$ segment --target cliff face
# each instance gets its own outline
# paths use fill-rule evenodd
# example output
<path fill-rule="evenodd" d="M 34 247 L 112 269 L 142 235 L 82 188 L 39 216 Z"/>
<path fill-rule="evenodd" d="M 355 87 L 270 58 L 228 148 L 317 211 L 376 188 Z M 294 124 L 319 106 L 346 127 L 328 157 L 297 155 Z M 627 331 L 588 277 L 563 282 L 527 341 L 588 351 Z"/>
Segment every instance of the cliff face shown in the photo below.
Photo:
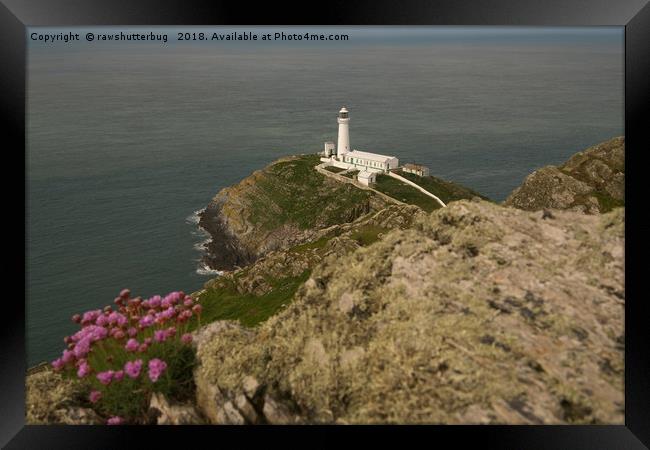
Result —
<path fill-rule="evenodd" d="M 531 213 L 478 201 L 460 201 L 418 219 L 410 229 L 392 231 L 376 243 L 348 254 L 327 256 L 296 294 L 294 303 L 253 331 L 224 321 L 207 326 L 197 348 L 200 365 L 195 373 L 198 402 L 213 423 L 303 423 L 623 423 L 624 210 L 620 210 L 594 217 L 575 212 Z"/>
<path fill-rule="evenodd" d="M 205 261 L 212 269 L 230 270 L 237 266 L 244 267 L 270 251 L 284 249 L 310 240 L 322 229 L 334 225 L 349 222 L 368 212 L 380 210 L 387 205 L 380 197 L 370 192 L 331 180 L 316 172 L 313 168 L 318 162 L 318 156 L 311 155 L 282 159 L 253 174 L 234 186 L 223 189 L 215 196 L 201 216 L 199 224 L 211 234 L 211 241 L 207 246 Z"/>
<path fill-rule="evenodd" d="M 564 209 L 583 212 L 589 214 L 606 212 L 616 207 L 624 206 L 624 183 L 625 179 L 624 156 L 624 137 L 617 137 L 578 153 L 561 166 L 547 166 L 534 172 L 525 179 L 524 183 L 509 196 L 503 204 L 530 211 L 546 208 Z"/>

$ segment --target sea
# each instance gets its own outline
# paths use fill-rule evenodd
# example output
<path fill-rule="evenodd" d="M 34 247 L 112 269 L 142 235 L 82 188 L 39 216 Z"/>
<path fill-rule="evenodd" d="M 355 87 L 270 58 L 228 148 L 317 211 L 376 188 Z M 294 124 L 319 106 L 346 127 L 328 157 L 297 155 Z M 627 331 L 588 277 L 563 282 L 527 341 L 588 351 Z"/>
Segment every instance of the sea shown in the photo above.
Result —
<path fill-rule="evenodd" d="M 544 165 L 561 163 L 574 153 L 624 132 L 624 28 L 339 27 L 281 28 L 290 33 L 312 32 L 348 35 L 345 41 L 311 41 L 307 40 L 239 42 L 175 40 L 180 31 L 212 33 L 213 28 L 97 27 L 73 29 L 30 28 L 27 33 L 79 32 L 81 41 L 48 43 L 28 39 L 27 86 L 26 211 L 27 260 L 26 331 L 28 366 L 53 359 L 64 348 L 63 337 L 75 331 L 72 314 L 109 305 L 123 287 L 144 297 L 176 290 L 194 291 L 218 274 L 199 264 L 206 235 L 197 227 L 198 214 L 217 192 L 282 156 L 321 151 L 324 141 L 336 139 L 338 110 L 344 105 L 350 110 L 350 135 L 352 148 L 397 156 L 402 161 L 427 165 L 433 175 L 465 185 L 500 202 L 532 171 Z M 122 31 L 168 33 L 170 41 L 89 42 L 82 38 L 86 32 L 107 33 Z M 252 31 L 261 35 L 272 28 L 218 28 L 219 32 Z"/>

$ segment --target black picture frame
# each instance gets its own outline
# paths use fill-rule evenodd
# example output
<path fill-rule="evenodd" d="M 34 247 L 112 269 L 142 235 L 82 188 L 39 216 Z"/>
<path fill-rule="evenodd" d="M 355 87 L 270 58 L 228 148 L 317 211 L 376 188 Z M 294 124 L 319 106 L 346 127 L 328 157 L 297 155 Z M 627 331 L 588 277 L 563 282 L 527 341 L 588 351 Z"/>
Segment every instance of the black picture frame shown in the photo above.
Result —
<path fill-rule="evenodd" d="M 625 26 L 625 82 L 626 204 L 625 426 L 530 426 L 316 427 L 289 428 L 291 438 L 317 433 L 319 447 L 353 432 L 368 438 L 390 439 L 402 445 L 423 439 L 432 446 L 447 441 L 456 447 L 468 444 L 500 448 L 553 449 L 557 448 L 586 449 L 601 448 L 634 449 L 650 445 L 650 354 L 645 343 L 650 342 L 645 322 L 650 316 L 650 306 L 644 295 L 644 258 L 648 245 L 642 220 L 643 152 L 650 149 L 647 130 L 650 81 L 650 8 L 646 0 L 509 0 L 479 1 L 459 0 L 429 1 L 340 1 L 289 3 L 266 2 L 254 5 L 245 2 L 162 0 L 153 1 L 49 0 L 0 0 L 0 50 L 2 54 L 0 72 L 1 106 L 5 143 L 3 155 L 20 155 L 25 148 L 26 26 L 156 25 L 450 25 L 585 26 Z M 281 427 L 236 428 L 222 427 L 143 427 L 25 426 L 25 310 L 15 294 L 4 303 L 1 354 L 0 444 L 9 448 L 114 448 L 135 446 L 138 441 L 146 439 L 149 446 L 181 436 L 197 445 L 206 438 L 220 446 L 222 437 L 232 435 L 242 443 L 252 436 L 271 438 L 288 430 Z M 13 184 L 4 188 L 11 195 L 16 188 Z"/>

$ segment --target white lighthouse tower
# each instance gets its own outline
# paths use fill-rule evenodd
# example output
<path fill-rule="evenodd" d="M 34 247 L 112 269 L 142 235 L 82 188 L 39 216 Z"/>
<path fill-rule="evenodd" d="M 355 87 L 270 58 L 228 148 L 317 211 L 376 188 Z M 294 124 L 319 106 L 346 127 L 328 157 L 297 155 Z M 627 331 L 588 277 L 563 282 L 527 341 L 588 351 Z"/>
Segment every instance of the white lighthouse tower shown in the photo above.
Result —
<path fill-rule="evenodd" d="M 344 160 L 343 159 L 343 155 L 351 151 L 350 149 L 349 128 L 349 115 L 348 110 L 344 107 L 342 107 L 338 114 L 337 121 L 339 125 L 338 132 L 337 156 L 340 161 Z"/>

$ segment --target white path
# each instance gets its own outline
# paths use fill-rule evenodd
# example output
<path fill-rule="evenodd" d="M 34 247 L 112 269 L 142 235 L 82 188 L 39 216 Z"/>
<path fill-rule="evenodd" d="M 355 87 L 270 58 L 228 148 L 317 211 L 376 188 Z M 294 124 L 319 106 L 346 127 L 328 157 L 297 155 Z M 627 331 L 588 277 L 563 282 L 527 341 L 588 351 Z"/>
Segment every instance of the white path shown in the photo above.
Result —
<path fill-rule="evenodd" d="M 340 175 L 341 172 L 337 173 L 331 172 L 323 168 L 329 165 L 328 163 L 323 163 L 314 167 L 316 171 L 326 176 L 334 179 L 338 181 L 351 184 L 360 189 L 371 191 L 375 193 L 389 202 L 401 205 L 405 205 L 407 203 L 402 202 L 379 191 L 367 186 L 358 183 L 355 179 L 346 177 Z"/>
<path fill-rule="evenodd" d="M 404 183 L 412 186 L 427 195 L 435 199 L 442 207 L 446 207 L 446 205 L 441 199 L 434 195 L 415 183 L 389 170 L 388 175 Z"/>

